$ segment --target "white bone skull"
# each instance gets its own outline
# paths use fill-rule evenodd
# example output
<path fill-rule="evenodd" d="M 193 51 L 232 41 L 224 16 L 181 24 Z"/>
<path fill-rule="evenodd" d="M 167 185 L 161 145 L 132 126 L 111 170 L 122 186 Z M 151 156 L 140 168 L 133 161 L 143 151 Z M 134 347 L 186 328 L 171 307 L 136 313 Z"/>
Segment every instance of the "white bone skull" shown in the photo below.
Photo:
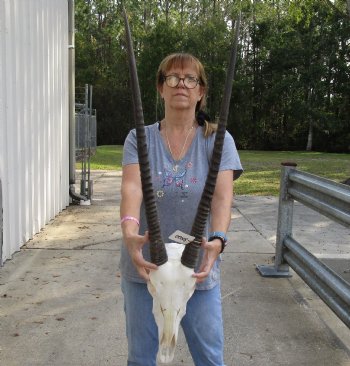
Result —
<path fill-rule="evenodd" d="M 194 270 L 185 266 L 181 262 L 181 255 L 184 249 L 184 245 L 175 243 L 167 243 L 166 246 L 168 257 L 168 261 L 164 264 L 158 267 L 158 269 L 150 272 L 150 281 L 148 281 L 148 289 L 153 298 L 153 313 L 158 327 L 159 345 L 158 360 L 163 363 L 168 363 L 173 360 L 178 334 L 180 322 L 186 312 L 186 304 L 194 292 L 196 279 L 192 277 Z"/>

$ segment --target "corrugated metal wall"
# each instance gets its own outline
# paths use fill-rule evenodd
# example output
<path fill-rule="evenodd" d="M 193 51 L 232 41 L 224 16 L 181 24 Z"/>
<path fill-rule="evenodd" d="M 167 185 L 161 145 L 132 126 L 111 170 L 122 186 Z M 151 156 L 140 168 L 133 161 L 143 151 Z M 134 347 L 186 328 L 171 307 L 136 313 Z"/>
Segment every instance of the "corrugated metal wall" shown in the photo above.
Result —
<path fill-rule="evenodd" d="M 2 185 L 3 229 L 2 261 L 5 261 L 47 223 L 69 204 L 69 145 L 68 80 L 68 9 L 67 0 L 0 0 L 0 178 Z"/>

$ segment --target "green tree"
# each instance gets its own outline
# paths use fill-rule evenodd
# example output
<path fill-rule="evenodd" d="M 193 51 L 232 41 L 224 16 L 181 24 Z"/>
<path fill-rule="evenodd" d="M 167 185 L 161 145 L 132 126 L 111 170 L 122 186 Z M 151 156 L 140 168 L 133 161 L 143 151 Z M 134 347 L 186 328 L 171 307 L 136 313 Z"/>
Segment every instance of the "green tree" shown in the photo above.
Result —
<path fill-rule="evenodd" d="M 129 84 L 129 71 L 125 53 L 124 26 L 121 10 L 122 2 L 127 11 L 132 31 L 141 87 L 146 124 L 162 117 L 162 107 L 157 98 L 155 79 L 157 68 L 163 57 L 172 52 L 191 52 L 202 60 L 208 73 L 209 85 L 207 108 L 210 115 L 215 118 L 219 111 L 229 52 L 233 36 L 233 24 L 238 12 L 242 13 L 239 54 L 227 130 L 234 134 L 238 147 L 248 149 L 312 149 L 328 151 L 349 152 L 350 130 L 349 122 L 350 108 L 349 72 L 350 58 L 349 51 L 350 25 L 349 0 L 242 0 L 236 3 L 229 0 L 146 0 L 142 2 L 133 0 L 76 0 L 76 84 L 79 89 L 87 83 L 94 85 L 93 105 L 97 110 L 98 132 L 98 144 L 122 144 L 127 133 L 134 125 Z"/>

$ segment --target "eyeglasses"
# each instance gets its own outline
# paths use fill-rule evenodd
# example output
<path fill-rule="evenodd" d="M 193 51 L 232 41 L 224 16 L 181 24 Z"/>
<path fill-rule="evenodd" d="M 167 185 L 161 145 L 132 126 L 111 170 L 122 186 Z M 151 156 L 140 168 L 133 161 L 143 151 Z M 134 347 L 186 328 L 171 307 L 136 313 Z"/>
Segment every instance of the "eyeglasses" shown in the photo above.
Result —
<path fill-rule="evenodd" d="M 164 82 L 165 80 L 166 85 L 172 88 L 176 88 L 179 84 L 181 80 L 182 80 L 185 87 L 189 89 L 192 89 L 196 87 L 199 82 L 199 81 L 196 77 L 190 76 L 186 76 L 183 78 L 178 77 L 180 76 L 174 75 L 169 75 L 164 77 Z"/>

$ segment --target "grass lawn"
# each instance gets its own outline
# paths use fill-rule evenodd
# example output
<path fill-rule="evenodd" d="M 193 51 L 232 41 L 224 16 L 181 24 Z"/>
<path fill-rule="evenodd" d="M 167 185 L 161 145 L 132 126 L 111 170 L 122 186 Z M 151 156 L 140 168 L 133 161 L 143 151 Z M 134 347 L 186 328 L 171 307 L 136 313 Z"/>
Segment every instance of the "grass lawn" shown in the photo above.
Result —
<path fill-rule="evenodd" d="M 327 153 L 295 151 L 291 152 L 285 151 L 280 152 L 276 151 L 240 151 L 240 158 L 245 171 L 242 176 L 235 184 L 235 194 L 266 195 L 278 195 L 279 191 L 281 162 L 293 162 L 297 164 L 297 169 L 306 172 L 327 178 L 335 181 L 340 182 L 350 177 L 350 154 L 333 154 Z"/>
<path fill-rule="evenodd" d="M 239 151 L 240 156 L 244 171 L 240 179 L 235 182 L 234 186 L 235 194 L 262 195 L 278 195 L 281 163 L 287 161 L 297 163 L 297 169 L 340 182 L 350 177 L 350 154 L 340 154 L 313 152 L 292 151 L 292 152 L 285 151 L 281 152 L 271 151 Z M 122 158 L 122 146 L 109 145 L 109 146 L 98 146 L 96 153 L 91 160 L 91 170 L 120 170 Z M 77 163 L 77 169 L 81 169 L 81 165 Z"/>

